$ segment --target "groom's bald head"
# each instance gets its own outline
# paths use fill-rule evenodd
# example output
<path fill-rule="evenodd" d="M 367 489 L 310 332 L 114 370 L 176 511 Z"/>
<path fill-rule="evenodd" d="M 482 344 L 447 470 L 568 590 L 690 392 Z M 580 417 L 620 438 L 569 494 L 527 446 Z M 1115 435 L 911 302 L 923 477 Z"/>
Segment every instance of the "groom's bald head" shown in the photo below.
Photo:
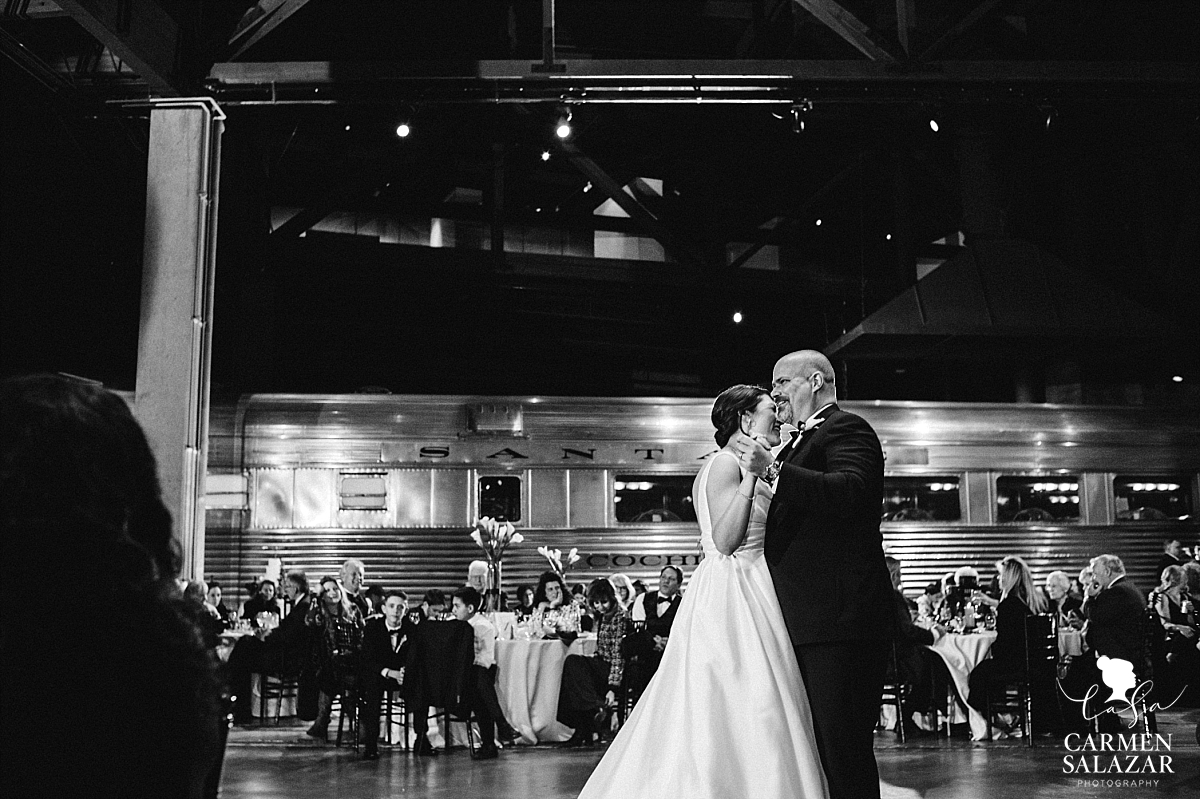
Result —
<path fill-rule="evenodd" d="M 831 363 L 825 355 L 815 350 L 800 350 L 784 356 L 777 361 L 772 374 L 772 398 L 777 404 L 779 421 L 799 425 L 820 407 L 836 399 L 835 374 Z"/>

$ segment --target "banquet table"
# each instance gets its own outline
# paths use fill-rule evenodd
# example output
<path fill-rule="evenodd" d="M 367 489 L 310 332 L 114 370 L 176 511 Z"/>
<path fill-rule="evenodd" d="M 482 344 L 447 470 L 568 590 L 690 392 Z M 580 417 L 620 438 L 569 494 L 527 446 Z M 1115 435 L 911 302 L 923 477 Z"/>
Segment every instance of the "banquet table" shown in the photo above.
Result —
<path fill-rule="evenodd" d="M 987 658 L 991 647 L 998 635 L 993 631 L 986 630 L 978 632 L 965 634 L 949 633 L 941 637 L 929 648 L 941 656 L 947 667 L 959 697 L 965 702 L 969 692 L 968 685 L 969 676 L 974 667 Z M 987 737 L 987 723 L 982 714 L 972 708 L 966 707 L 972 740 L 980 740 Z M 956 701 L 955 715 L 961 718 L 961 711 L 965 705 L 959 705 Z"/>
<path fill-rule="evenodd" d="M 567 646 L 557 639 L 525 639 L 498 640 L 496 646 L 497 680 L 497 694 L 508 721 L 522 736 L 523 742 L 532 744 L 541 741 L 566 741 L 573 731 L 556 720 L 563 664 L 568 654 L 593 655 L 596 651 L 596 638 L 586 633 Z"/>

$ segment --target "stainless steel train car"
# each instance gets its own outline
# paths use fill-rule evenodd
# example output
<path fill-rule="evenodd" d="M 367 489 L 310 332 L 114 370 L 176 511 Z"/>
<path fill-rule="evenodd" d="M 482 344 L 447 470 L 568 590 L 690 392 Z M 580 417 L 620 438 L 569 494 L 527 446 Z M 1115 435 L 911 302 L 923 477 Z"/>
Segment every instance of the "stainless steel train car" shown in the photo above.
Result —
<path fill-rule="evenodd" d="M 234 407 L 213 408 L 206 504 L 205 572 L 243 600 L 242 585 L 262 574 L 268 557 L 317 577 L 353 556 L 365 562 L 368 583 L 414 592 L 463 585 L 469 562 L 482 556 L 469 537 L 473 518 L 484 516 L 511 520 L 526 537 L 504 557 L 504 589 L 533 582 L 546 565 L 536 547 L 578 548 L 582 557 L 567 579 L 576 583 L 619 572 L 654 586 L 662 565 L 679 565 L 688 576 L 701 559 L 689 488 L 701 464 L 715 452 L 708 400 L 684 399 L 354 395 L 251 395 Z M 879 401 L 842 403 L 874 424 L 886 452 L 887 490 L 881 513 L 886 550 L 903 561 L 909 594 L 961 565 L 973 565 L 986 578 L 999 558 L 1016 553 L 1028 559 L 1039 580 L 1056 568 L 1075 575 L 1092 555 L 1108 552 L 1122 556 L 1134 581 L 1146 591 L 1155 584 L 1154 567 L 1166 539 L 1178 538 L 1192 548 L 1200 537 L 1200 417 L 1168 409 Z"/>

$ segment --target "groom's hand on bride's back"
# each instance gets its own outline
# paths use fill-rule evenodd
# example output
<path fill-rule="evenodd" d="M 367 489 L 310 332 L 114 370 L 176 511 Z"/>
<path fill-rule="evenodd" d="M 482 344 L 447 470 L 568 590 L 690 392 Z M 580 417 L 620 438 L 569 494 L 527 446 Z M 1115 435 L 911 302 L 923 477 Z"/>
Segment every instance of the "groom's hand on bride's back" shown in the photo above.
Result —
<path fill-rule="evenodd" d="M 760 477 L 767 468 L 773 463 L 774 459 L 770 451 L 757 440 L 742 433 L 738 433 L 732 438 L 735 450 L 738 454 L 740 463 L 745 470 Z"/>

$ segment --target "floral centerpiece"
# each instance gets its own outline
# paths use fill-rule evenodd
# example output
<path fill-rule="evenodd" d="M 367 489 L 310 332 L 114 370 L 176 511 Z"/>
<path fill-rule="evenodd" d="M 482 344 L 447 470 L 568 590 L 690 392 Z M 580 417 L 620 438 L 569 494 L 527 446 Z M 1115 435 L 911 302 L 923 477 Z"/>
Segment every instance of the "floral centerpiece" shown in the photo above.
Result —
<path fill-rule="evenodd" d="M 488 564 L 490 588 L 494 590 L 499 598 L 501 590 L 503 554 L 509 545 L 521 543 L 524 539 L 523 534 L 516 532 L 512 522 L 501 522 L 486 516 L 475 520 L 474 525 L 475 529 L 470 534 L 471 539 L 483 550 Z"/>
<path fill-rule="evenodd" d="M 546 558 L 552 571 L 565 581 L 565 574 L 571 568 L 581 559 L 578 553 L 578 549 L 573 547 L 567 554 L 566 560 L 564 562 L 562 550 L 556 549 L 551 549 L 545 546 L 540 546 L 537 550 L 542 556 Z"/>

